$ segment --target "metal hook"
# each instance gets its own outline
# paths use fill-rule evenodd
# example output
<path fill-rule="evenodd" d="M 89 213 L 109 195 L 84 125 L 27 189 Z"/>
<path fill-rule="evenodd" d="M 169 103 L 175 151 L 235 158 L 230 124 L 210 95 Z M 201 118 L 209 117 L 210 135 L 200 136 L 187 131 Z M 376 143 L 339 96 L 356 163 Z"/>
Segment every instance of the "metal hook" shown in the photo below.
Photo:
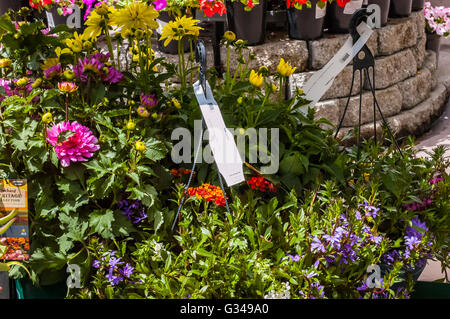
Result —
<path fill-rule="evenodd" d="M 200 65 L 200 71 L 199 78 L 201 87 L 202 86 L 205 97 L 207 99 L 206 81 L 207 60 L 206 59 L 206 50 L 204 42 L 202 40 L 198 40 L 197 42 L 196 49 L 196 60 Z"/>

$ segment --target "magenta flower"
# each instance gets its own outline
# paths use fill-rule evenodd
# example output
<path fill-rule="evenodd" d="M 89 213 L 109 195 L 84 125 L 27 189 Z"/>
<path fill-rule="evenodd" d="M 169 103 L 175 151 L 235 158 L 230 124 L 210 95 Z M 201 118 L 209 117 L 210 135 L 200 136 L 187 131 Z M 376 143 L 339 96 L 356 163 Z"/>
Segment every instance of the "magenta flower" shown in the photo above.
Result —
<path fill-rule="evenodd" d="M 68 167 L 71 162 L 87 161 L 87 159 L 93 156 L 93 152 L 97 151 L 100 147 L 97 143 L 97 139 L 88 128 L 80 124 L 75 121 L 71 123 L 69 121 L 65 122 L 62 122 L 47 130 L 47 140 L 54 148 L 58 158 L 60 160 L 63 167 Z M 62 133 L 64 138 L 60 138 Z"/>
<path fill-rule="evenodd" d="M 95 80 L 96 79 L 101 75 L 101 71 L 104 66 L 104 63 L 92 55 L 90 58 L 84 57 L 86 58 L 80 59 L 79 58 L 78 64 L 74 67 L 74 71 L 75 75 L 79 80 L 83 82 L 87 82 L 89 75 L 93 76 Z"/>
<path fill-rule="evenodd" d="M 44 73 L 45 78 L 50 79 L 62 73 L 62 69 L 61 64 L 57 64 L 45 70 Z"/>
<path fill-rule="evenodd" d="M 167 4 L 166 0 L 156 0 L 152 2 L 154 3 L 153 4 L 155 8 L 155 10 L 159 11 L 160 10 L 164 9 L 167 5 Z"/>
<path fill-rule="evenodd" d="M 159 100 L 157 99 L 155 94 L 146 94 L 142 93 L 140 97 L 141 102 L 142 106 L 148 108 L 152 108 L 156 106 L 159 102 Z"/>
<path fill-rule="evenodd" d="M 103 82 L 112 83 L 117 83 L 123 80 L 124 79 L 124 75 L 113 67 L 110 67 L 102 74 L 102 78 Z"/>

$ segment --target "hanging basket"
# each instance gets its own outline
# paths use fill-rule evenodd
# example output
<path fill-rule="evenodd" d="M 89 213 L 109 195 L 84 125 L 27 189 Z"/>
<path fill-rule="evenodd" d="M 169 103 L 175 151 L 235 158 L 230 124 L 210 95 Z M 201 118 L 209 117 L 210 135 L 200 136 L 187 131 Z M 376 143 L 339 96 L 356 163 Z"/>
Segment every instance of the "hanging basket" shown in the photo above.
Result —
<path fill-rule="evenodd" d="M 301 10 L 299 10 L 294 7 L 287 9 L 288 24 L 289 30 L 289 37 L 293 39 L 306 40 L 313 40 L 321 37 L 323 33 L 324 19 L 325 21 L 326 6 L 322 9 L 317 6 L 317 3 L 321 0 L 311 0 L 311 8 L 307 8 L 305 4 Z"/>

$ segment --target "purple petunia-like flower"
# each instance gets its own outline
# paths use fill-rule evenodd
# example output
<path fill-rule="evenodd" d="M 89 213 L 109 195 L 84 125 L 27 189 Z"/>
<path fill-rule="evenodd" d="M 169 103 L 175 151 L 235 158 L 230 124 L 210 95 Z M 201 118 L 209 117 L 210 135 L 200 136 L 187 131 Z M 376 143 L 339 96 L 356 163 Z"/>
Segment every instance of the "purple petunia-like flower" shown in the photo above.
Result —
<path fill-rule="evenodd" d="M 424 234 L 416 229 L 415 227 L 422 229 L 425 232 L 429 230 L 425 223 L 426 222 L 422 222 L 416 217 L 414 217 L 411 221 L 413 227 L 411 227 L 408 226 L 406 229 L 406 233 L 408 237 L 415 237 L 419 239 L 421 239 L 422 238 Z"/>
<path fill-rule="evenodd" d="M 125 263 L 127 264 L 122 268 L 124 269 L 119 269 L 119 273 L 127 278 L 130 278 L 134 270 L 134 266 L 133 268 L 129 263 Z"/>

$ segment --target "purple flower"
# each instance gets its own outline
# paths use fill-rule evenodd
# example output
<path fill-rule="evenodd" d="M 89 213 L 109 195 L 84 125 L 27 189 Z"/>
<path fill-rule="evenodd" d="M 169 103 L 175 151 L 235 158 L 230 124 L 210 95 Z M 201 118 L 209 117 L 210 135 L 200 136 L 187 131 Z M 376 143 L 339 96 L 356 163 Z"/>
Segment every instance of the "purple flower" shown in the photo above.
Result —
<path fill-rule="evenodd" d="M 326 250 L 324 246 L 320 240 L 319 240 L 315 235 L 311 244 L 311 252 L 325 252 Z"/>
<path fill-rule="evenodd" d="M 94 260 L 93 265 L 93 267 L 98 269 L 98 267 L 99 269 L 101 265 L 99 260 Z"/>
<path fill-rule="evenodd" d="M 157 99 L 155 94 L 146 94 L 142 93 L 140 97 L 141 103 L 141 105 L 147 108 L 152 108 L 156 106 L 159 102 L 159 100 Z"/>
<path fill-rule="evenodd" d="M 102 73 L 102 78 L 103 82 L 112 83 L 118 83 L 124 79 L 125 78 L 123 74 L 114 68 L 112 67 L 108 67 L 110 68 L 107 68 L 105 73 L 103 75 Z"/>
<path fill-rule="evenodd" d="M 405 243 L 407 247 L 407 250 L 412 250 L 421 243 L 420 239 L 414 236 L 408 237 L 409 236 L 405 236 Z"/>
<path fill-rule="evenodd" d="M 146 213 L 145 208 L 140 200 L 132 200 L 130 201 L 126 200 L 122 200 L 118 202 L 118 208 L 122 210 L 122 214 L 126 216 L 127 216 L 130 221 L 135 224 L 139 223 L 144 220 L 148 217 Z"/>
<path fill-rule="evenodd" d="M 292 260 L 290 261 L 297 262 L 300 260 L 300 256 L 297 254 L 294 256 L 290 254 L 286 254 L 286 257 L 288 257 Z"/>
<path fill-rule="evenodd" d="M 423 229 L 424 233 L 425 232 L 429 230 L 425 223 L 426 222 L 422 222 L 416 217 L 414 217 L 411 221 L 413 227 L 406 227 L 406 233 L 408 237 L 415 237 L 420 239 L 422 238 L 424 234 L 416 229 L 417 228 Z"/>
<path fill-rule="evenodd" d="M 111 257 L 110 257 L 108 265 L 112 268 L 110 269 L 117 268 L 117 266 L 122 264 L 124 263 L 120 261 L 121 259 L 121 257 L 117 258 L 113 256 Z"/>
<path fill-rule="evenodd" d="M 75 75 L 79 80 L 86 83 L 90 75 L 93 79 L 97 79 L 101 76 L 101 72 L 105 64 L 98 59 L 93 56 L 89 58 L 86 57 L 82 59 L 79 59 L 78 64 L 74 67 L 74 71 Z"/>
<path fill-rule="evenodd" d="M 366 217 L 370 217 L 374 218 L 378 216 L 379 215 L 378 212 L 380 209 L 373 206 L 369 205 L 367 201 L 365 201 L 364 204 L 360 204 L 359 206 L 364 206 L 365 213 Z"/>
<path fill-rule="evenodd" d="M 44 71 L 44 74 L 45 78 L 50 79 L 62 73 L 62 69 L 61 64 L 57 64 L 55 65 L 50 67 Z"/>
<path fill-rule="evenodd" d="M 358 211 L 355 212 L 355 217 L 357 220 L 361 220 L 362 219 L 361 215 L 362 214 Z"/>
<path fill-rule="evenodd" d="M 119 270 L 119 273 L 124 276 L 128 278 L 131 276 L 134 270 L 134 266 L 133 268 L 129 263 L 125 263 L 127 264 L 122 268 L 124 269 Z"/>

